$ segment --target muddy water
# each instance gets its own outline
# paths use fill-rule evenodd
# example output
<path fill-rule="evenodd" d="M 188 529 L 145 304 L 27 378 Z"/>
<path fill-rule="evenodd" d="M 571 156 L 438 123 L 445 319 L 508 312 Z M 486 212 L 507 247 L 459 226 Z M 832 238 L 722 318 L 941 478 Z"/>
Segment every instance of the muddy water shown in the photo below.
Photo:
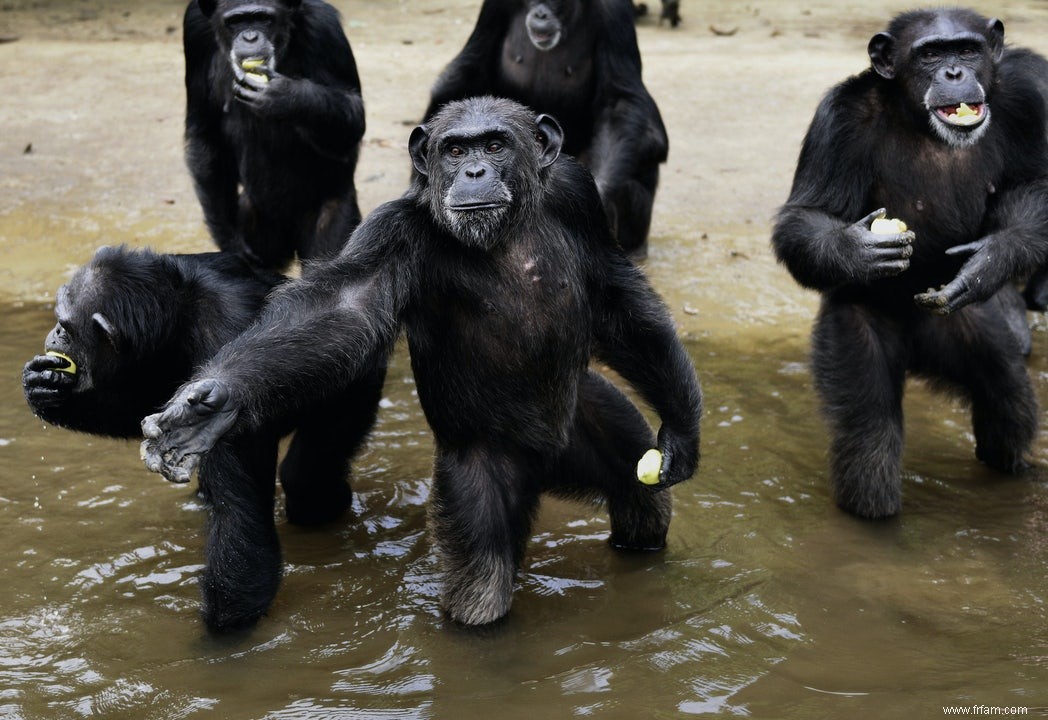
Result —
<path fill-rule="evenodd" d="M 965 410 L 915 384 L 909 390 L 904 514 L 891 523 L 861 523 L 834 510 L 826 487 L 825 434 L 813 398 L 805 357 L 815 296 L 800 291 L 767 252 L 768 220 L 786 193 L 801 134 L 823 89 L 863 65 L 865 43 L 896 4 L 708 1 L 700 11 L 685 3 L 685 24 L 676 31 L 640 26 L 646 80 L 661 107 L 673 143 L 656 207 L 648 274 L 667 299 L 702 377 L 707 399 L 701 473 L 676 491 L 668 551 L 653 557 L 620 556 L 607 548 L 608 521 L 598 509 L 553 501 L 543 504 L 509 620 L 491 633 L 465 632 L 444 622 L 437 605 L 438 577 L 424 528 L 432 448 L 402 349 L 396 356 L 376 434 L 356 465 L 354 509 L 343 523 L 308 532 L 279 522 L 287 575 L 270 615 L 248 636 L 219 641 L 206 636 L 195 614 L 205 512 L 191 492 L 143 471 L 134 444 L 83 436 L 46 426 L 31 416 L 22 398 L 18 374 L 53 322 L 47 300 L 60 282 L 100 244 L 123 242 L 179 252 L 208 248 L 181 156 L 181 48 L 176 27 L 182 2 L 105 0 L 87 6 L 50 0 L 11 0 L 0 7 L 0 35 L 21 39 L 0 45 L 0 522 L 0 718 L 274 718 L 671 717 L 720 713 L 769 718 L 941 717 L 944 704 L 1048 707 L 1048 439 L 1042 431 L 1033 456 L 1038 468 L 1022 479 L 1004 478 L 977 465 Z M 355 1 L 338 2 L 360 66 L 369 118 L 358 179 L 364 211 L 400 192 L 407 175 L 405 140 L 434 75 L 466 38 L 476 5 L 473 0 Z M 1047 52 L 1048 3 L 1035 0 L 981 5 L 1004 18 L 1012 39 Z M 1031 372 L 1048 407 L 1048 332 L 1038 318 Z"/>

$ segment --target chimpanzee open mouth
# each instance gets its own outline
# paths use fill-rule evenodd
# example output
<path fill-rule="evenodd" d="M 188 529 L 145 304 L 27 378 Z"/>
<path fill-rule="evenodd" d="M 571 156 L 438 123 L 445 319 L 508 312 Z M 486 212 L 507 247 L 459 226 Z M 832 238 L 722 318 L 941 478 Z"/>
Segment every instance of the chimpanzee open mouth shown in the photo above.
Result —
<path fill-rule="evenodd" d="M 529 28 L 528 30 L 530 39 L 535 47 L 540 50 L 549 50 L 555 47 L 559 42 L 562 33 L 558 30 L 551 32 L 540 32 Z"/>
<path fill-rule="evenodd" d="M 934 114 L 942 122 L 949 125 L 962 128 L 979 126 L 985 119 L 987 114 L 985 104 L 981 102 L 962 103 L 954 105 L 947 105 L 934 108 Z"/>

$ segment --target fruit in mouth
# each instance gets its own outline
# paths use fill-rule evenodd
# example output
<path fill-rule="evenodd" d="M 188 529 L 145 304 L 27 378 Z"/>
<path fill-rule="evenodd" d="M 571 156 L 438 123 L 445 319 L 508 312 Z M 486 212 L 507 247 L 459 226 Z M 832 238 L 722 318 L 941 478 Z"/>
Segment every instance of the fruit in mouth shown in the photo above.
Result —
<path fill-rule="evenodd" d="M 266 84 L 269 80 L 268 76 L 261 73 L 251 71 L 264 65 L 266 62 L 266 58 L 248 58 L 241 61 L 240 64 L 241 68 L 248 72 L 245 74 L 253 79 Z"/>
<path fill-rule="evenodd" d="M 973 126 L 982 122 L 985 116 L 984 111 L 985 107 L 983 103 L 966 103 L 962 102 L 957 105 L 942 106 L 935 109 L 936 115 L 942 120 L 948 124 L 958 126 Z"/>
<path fill-rule="evenodd" d="M 68 362 L 68 366 L 60 368 L 53 368 L 59 372 L 63 372 L 76 375 L 77 369 L 76 363 L 67 355 L 58 351 L 50 350 L 45 353 L 46 355 L 61 358 Z"/>

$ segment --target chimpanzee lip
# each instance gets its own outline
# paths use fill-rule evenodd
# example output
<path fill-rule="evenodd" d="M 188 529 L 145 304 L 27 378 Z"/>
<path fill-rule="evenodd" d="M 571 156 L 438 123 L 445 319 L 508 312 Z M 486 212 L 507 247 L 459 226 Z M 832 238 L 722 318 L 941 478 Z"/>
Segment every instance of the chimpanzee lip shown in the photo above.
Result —
<path fill-rule="evenodd" d="M 494 209 L 504 208 L 507 203 L 496 201 L 485 201 L 483 202 L 463 203 L 459 204 L 449 205 L 448 209 L 459 212 Z"/>
<path fill-rule="evenodd" d="M 933 115 L 941 122 L 951 127 L 961 129 L 974 128 L 981 124 L 987 116 L 985 102 L 971 102 L 940 106 L 933 108 Z M 962 110 L 962 104 L 975 113 L 959 114 Z"/>

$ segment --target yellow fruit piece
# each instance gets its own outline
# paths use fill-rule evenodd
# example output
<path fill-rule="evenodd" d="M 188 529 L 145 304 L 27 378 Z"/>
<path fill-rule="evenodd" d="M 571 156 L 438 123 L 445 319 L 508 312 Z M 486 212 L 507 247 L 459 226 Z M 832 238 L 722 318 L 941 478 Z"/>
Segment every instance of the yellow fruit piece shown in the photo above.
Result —
<path fill-rule="evenodd" d="M 637 478 L 641 483 L 649 485 L 654 485 L 658 483 L 662 460 L 661 452 L 654 448 L 647 451 L 637 463 Z"/>
<path fill-rule="evenodd" d="M 241 61 L 241 67 L 246 70 L 250 70 L 259 67 L 264 64 L 265 61 L 264 58 L 249 58 Z"/>
<path fill-rule="evenodd" d="M 905 222 L 899 219 L 893 218 L 876 218 L 871 224 L 870 228 L 871 232 L 878 234 L 899 234 L 907 231 L 907 226 Z"/>
<path fill-rule="evenodd" d="M 68 367 L 58 368 L 54 369 L 58 371 L 76 375 L 77 369 L 76 363 L 66 354 L 56 351 L 50 350 L 52 351 L 46 351 L 46 355 L 60 358 L 65 360 L 69 363 Z"/>
<path fill-rule="evenodd" d="M 265 75 L 258 73 L 249 72 L 244 75 L 264 84 L 269 82 L 269 78 Z"/>
<path fill-rule="evenodd" d="M 968 116 L 973 116 L 977 114 L 972 108 L 965 103 L 961 103 L 958 108 L 956 115 L 961 117 Z"/>

